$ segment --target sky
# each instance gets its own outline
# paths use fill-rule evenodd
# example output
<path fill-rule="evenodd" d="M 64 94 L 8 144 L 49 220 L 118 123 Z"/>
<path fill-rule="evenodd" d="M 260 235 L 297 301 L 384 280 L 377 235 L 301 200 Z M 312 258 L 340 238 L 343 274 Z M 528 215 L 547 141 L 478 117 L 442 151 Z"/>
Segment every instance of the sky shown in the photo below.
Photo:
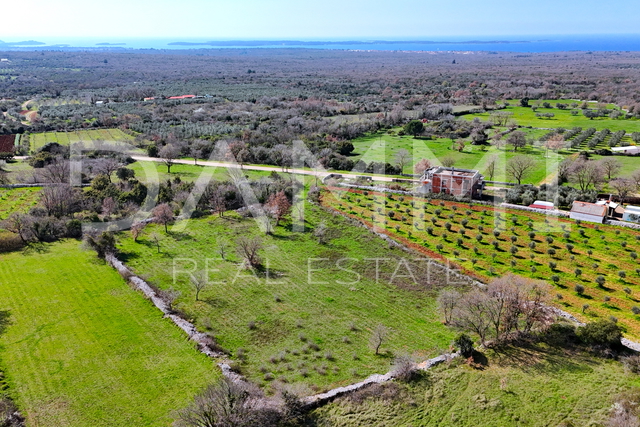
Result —
<path fill-rule="evenodd" d="M 12 42 L 47 37 L 159 38 L 248 39 L 411 38 L 461 36 L 597 34 L 640 34 L 640 6 L 636 0 L 619 0 L 614 3 L 598 0 L 454 0 L 325 0 L 319 1 L 297 0 L 121 0 L 96 1 L 78 0 L 30 0 L 27 5 L 18 1 L 3 2 L 0 12 L 5 19 L 0 27 L 0 40 Z"/>

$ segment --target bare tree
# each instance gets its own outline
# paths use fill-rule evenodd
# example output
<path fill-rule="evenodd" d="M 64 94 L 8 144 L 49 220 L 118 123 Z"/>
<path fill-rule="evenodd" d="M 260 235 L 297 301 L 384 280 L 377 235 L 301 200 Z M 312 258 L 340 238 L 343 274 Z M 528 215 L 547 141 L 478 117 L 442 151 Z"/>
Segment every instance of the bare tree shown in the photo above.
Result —
<path fill-rule="evenodd" d="M 404 171 L 404 168 L 408 163 L 411 159 L 411 155 L 409 151 L 405 149 L 399 149 L 395 154 L 395 161 L 401 171 Z"/>
<path fill-rule="evenodd" d="M 492 181 L 495 175 L 496 171 L 498 158 L 494 154 L 489 160 L 486 166 L 485 171 L 485 172 L 489 178 L 490 181 Z"/>
<path fill-rule="evenodd" d="M 223 260 L 227 259 L 226 258 L 227 251 L 228 247 L 228 243 L 226 241 L 222 240 L 218 240 L 217 247 L 217 251 Z"/>
<path fill-rule="evenodd" d="M 445 320 L 445 324 L 449 324 L 451 321 L 453 312 L 461 296 L 457 291 L 449 290 L 443 290 L 439 295 L 437 300 L 439 308 L 443 315 Z"/>
<path fill-rule="evenodd" d="M 57 157 L 50 163 L 42 169 L 42 178 L 45 182 L 54 183 L 68 183 L 70 176 L 70 168 L 69 161 L 64 159 L 60 157 Z"/>
<path fill-rule="evenodd" d="M 177 146 L 170 144 L 166 144 L 159 152 L 159 156 L 163 161 L 167 168 L 167 173 L 171 173 L 170 172 L 171 167 L 175 164 L 175 160 L 179 157 L 180 151 Z"/>
<path fill-rule="evenodd" d="M 544 142 L 544 146 L 546 150 L 551 150 L 555 152 L 559 151 L 560 149 L 564 147 L 565 143 L 564 136 L 561 134 L 558 133 L 554 134 L 550 137 Z"/>
<path fill-rule="evenodd" d="M 2 222 L 2 227 L 9 231 L 18 235 L 23 243 L 26 243 L 32 240 L 33 236 L 30 230 L 30 219 L 29 215 L 15 212 Z"/>
<path fill-rule="evenodd" d="M 137 222 L 132 225 L 130 230 L 131 234 L 134 239 L 134 242 L 137 242 L 137 240 L 141 235 L 146 225 L 146 223 L 142 222 Z"/>
<path fill-rule="evenodd" d="M 460 302 L 455 308 L 452 318 L 452 324 L 460 329 L 473 332 L 478 335 L 483 345 L 485 344 L 488 331 L 491 325 L 487 311 L 487 293 L 480 290 L 476 289 L 464 295 Z"/>
<path fill-rule="evenodd" d="M 107 158 L 102 158 L 97 161 L 94 165 L 93 170 L 97 173 L 106 175 L 111 183 L 111 177 L 114 172 L 118 170 L 122 166 L 121 162 L 115 159 L 110 157 L 105 157 Z"/>
<path fill-rule="evenodd" d="M 291 209 L 291 205 L 286 196 L 283 190 L 271 195 L 268 200 L 265 206 L 266 210 L 276 219 L 276 226 L 278 226 L 281 219 L 289 213 Z"/>
<path fill-rule="evenodd" d="M 238 254 L 241 256 L 250 267 L 261 267 L 261 259 L 259 253 L 262 248 L 262 241 L 259 237 L 255 237 L 251 238 L 242 236 L 236 241 Z"/>
<path fill-rule="evenodd" d="M 603 172 L 607 175 L 608 180 L 611 180 L 613 176 L 614 176 L 619 172 L 622 167 L 622 165 L 619 160 L 609 157 L 610 158 L 605 158 L 599 161 L 601 167 Z"/>
<path fill-rule="evenodd" d="M 227 208 L 224 188 L 220 185 L 216 185 L 212 192 L 209 199 L 209 203 L 211 207 L 213 213 L 217 213 L 221 218 L 223 215 Z"/>
<path fill-rule="evenodd" d="M 157 249 L 157 253 L 160 253 L 160 237 L 157 233 L 153 232 L 150 237 L 151 239 L 154 243 Z"/>
<path fill-rule="evenodd" d="M 379 354 L 379 350 L 382 345 L 387 339 L 390 333 L 390 329 L 382 324 L 378 324 L 372 332 L 369 343 L 374 350 L 376 355 Z"/>
<path fill-rule="evenodd" d="M 41 193 L 41 202 L 48 215 L 52 215 L 58 218 L 79 210 L 80 196 L 77 190 L 68 185 L 57 185 L 55 186 L 45 187 Z"/>
<path fill-rule="evenodd" d="M 569 168 L 568 172 L 571 180 L 579 186 L 582 191 L 588 190 L 591 186 L 597 186 L 602 183 L 604 177 L 602 168 L 598 162 L 582 159 L 578 159 L 573 162 Z"/>
<path fill-rule="evenodd" d="M 621 203 L 624 203 L 626 198 L 631 194 L 637 191 L 638 187 L 634 181 L 630 179 L 619 178 L 613 180 L 609 182 L 610 187 L 614 189 L 617 193 L 620 199 Z"/>
<path fill-rule="evenodd" d="M 105 217 L 109 217 L 115 211 L 117 207 L 116 203 L 112 197 L 108 197 L 103 200 L 102 207 L 102 212 Z"/>
<path fill-rule="evenodd" d="M 173 215 L 173 211 L 170 206 L 166 202 L 156 206 L 152 211 L 153 220 L 155 223 L 163 225 L 165 229 L 165 233 L 168 233 L 168 224 L 172 221 L 174 217 Z"/>
<path fill-rule="evenodd" d="M 510 159 L 507 163 L 506 171 L 512 178 L 516 180 L 518 185 L 532 172 L 536 165 L 536 161 L 530 156 L 519 155 Z"/>
<path fill-rule="evenodd" d="M 200 271 L 191 275 L 190 280 L 195 292 L 195 300 L 199 302 L 199 295 L 201 291 L 207 287 L 208 283 L 208 279 L 207 275 L 205 271 Z"/>

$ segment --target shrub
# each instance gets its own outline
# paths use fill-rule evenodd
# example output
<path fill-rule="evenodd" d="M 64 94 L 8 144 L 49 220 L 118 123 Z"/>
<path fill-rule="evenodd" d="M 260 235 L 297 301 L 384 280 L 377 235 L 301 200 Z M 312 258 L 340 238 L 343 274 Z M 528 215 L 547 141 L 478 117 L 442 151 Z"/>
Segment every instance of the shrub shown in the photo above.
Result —
<path fill-rule="evenodd" d="M 472 356 L 474 348 L 473 347 L 473 341 L 467 334 L 461 333 L 463 334 L 458 335 L 454 341 L 454 345 L 456 346 L 463 357 L 467 358 Z"/>
<path fill-rule="evenodd" d="M 605 279 L 604 276 L 600 275 L 598 276 L 597 276 L 595 280 L 598 285 L 602 287 L 605 283 Z"/>
<path fill-rule="evenodd" d="M 392 371 L 392 376 L 398 380 L 406 382 L 412 380 L 416 376 L 417 372 L 417 368 L 415 363 L 411 357 L 407 355 L 398 356 L 394 359 Z"/>
<path fill-rule="evenodd" d="M 595 322 L 589 323 L 578 329 L 578 336 L 582 342 L 588 345 L 603 346 L 611 348 L 616 348 L 621 346 L 622 331 L 617 324 L 609 320 L 600 320 Z"/>
<path fill-rule="evenodd" d="M 585 289 L 583 285 L 577 284 L 576 284 L 574 288 L 575 292 L 579 295 L 581 295 L 583 294 Z"/>
<path fill-rule="evenodd" d="M 550 247 L 547 251 L 547 254 L 551 256 L 555 256 L 556 254 L 556 253 L 555 249 L 551 248 Z"/>
<path fill-rule="evenodd" d="M 553 275 L 552 277 L 551 275 L 551 280 L 555 283 L 557 284 L 559 282 L 560 278 L 558 275 Z"/>
<path fill-rule="evenodd" d="M 640 313 L 640 307 L 634 306 L 633 306 L 631 310 L 634 313 L 632 314 L 639 315 Z"/>

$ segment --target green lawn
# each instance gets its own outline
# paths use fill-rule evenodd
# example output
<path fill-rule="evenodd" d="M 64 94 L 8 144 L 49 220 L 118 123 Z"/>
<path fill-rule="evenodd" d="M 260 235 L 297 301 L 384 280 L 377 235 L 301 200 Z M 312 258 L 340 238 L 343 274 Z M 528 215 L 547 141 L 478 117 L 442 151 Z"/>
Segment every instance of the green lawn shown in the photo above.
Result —
<path fill-rule="evenodd" d="M 569 220 L 546 224 L 544 215 L 519 211 L 502 212 L 500 222 L 495 221 L 492 207 L 475 206 L 470 210 L 468 205 L 446 202 L 442 207 L 439 200 L 426 201 L 419 198 L 393 196 L 393 200 L 378 193 L 365 195 L 360 192 L 339 190 L 324 195 L 323 203 L 362 221 L 385 229 L 388 235 L 432 257 L 452 261 L 470 273 L 486 281 L 504 274 L 511 273 L 551 282 L 552 276 L 557 276 L 558 282 L 554 285 L 553 296 L 562 295 L 556 304 L 584 319 L 618 317 L 631 337 L 640 338 L 640 316 L 633 313 L 632 308 L 640 305 L 638 297 L 640 282 L 640 232 L 601 224 L 597 231 L 592 223 L 577 224 Z M 584 286 L 584 292 L 578 295 L 574 285 Z M 604 285 L 597 285 L 596 280 L 599 275 L 604 277 Z M 515 255 L 510 252 L 512 247 L 517 248 Z M 496 237 L 493 233 L 496 229 L 500 234 Z M 619 272 L 624 272 L 625 277 L 620 277 Z M 585 303 L 589 306 L 583 313 Z M 483 236 L 479 242 L 476 236 Z M 556 263 L 551 269 L 550 262 Z"/>
<path fill-rule="evenodd" d="M 262 272 L 256 277 L 242 268 L 235 252 L 235 242 L 239 237 L 259 235 L 255 221 L 229 213 L 222 218 L 210 217 L 187 221 L 184 232 L 165 235 L 161 227 L 151 225 L 137 244 L 128 236 L 120 235 L 122 259 L 138 273 L 143 275 L 162 288 L 174 287 L 182 293 L 176 305 L 195 321 L 199 328 L 212 330 L 221 345 L 237 356 L 239 348 L 245 351 L 247 359 L 241 366 L 243 373 L 260 384 L 266 385 L 265 373 L 272 373 L 275 378 L 325 389 L 354 382 L 369 374 L 387 372 L 393 353 L 410 353 L 419 358 L 426 358 L 450 343 L 454 333 L 441 325 L 435 306 L 435 295 L 445 279 L 435 271 L 428 280 L 425 264 L 407 258 L 418 283 L 408 278 L 405 263 L 398 267 L 405 254 L 393 249 L 374 235 L 316 208 L 308 208 L 306 217 L 308 232 L 295 234 L 286 227 L 277 227 L 273 236 L 264 237 L 263 261 L 269 273 Z M 205 289 L 197 302 L 186 274 L 178 274 L 173 284 L 174 261 L 179 269 L 190 268 L 204 269 L 209 259 L 210 281 L 219 283 Z M 394 330 L 377 357 L 369 346 L 371 332 L 380 323 Z M 310 231 L 324 221 L 336 234 L 329 244 L 319 245 Z M 222 261 L 217 250 L 218 243 L 223 241 L 229 244 L 227 259 Z M 153 231 L 161 236 L 159 255 L 150 237 Z M 364 258 L 389 258 L 380 261 L 378 282 L 375 261 Z M 396 277 L 391 281 L 393 273 L 399 268 Z M 309 346 L 318 345 L 319 351 Z M 254 321 L 255 328 L 248 327 Z"/>
<path fill-rule="evenodd" d="M 534 112 L 531 108 L 525 107 L 520 107 L 519 100 L 510 100 L 510 105 L 505 109 L 496 111 L 506 111 L 514 113 L 512 117 L 520 126 L 532 126 L 536 128 L 561 128 L 569 129 L 578 126 L 584 129 L 592 127 L 598 130 L 608 129 L 614 132 L 620 130 L 624 130 L 628 133 L 636 132 L 640 131 L 640 120 L 636 119 L 611 119 L 607 117 L 591 119 L 585 117 L 578 108 L 579 114 L 574 117 L 571 113 L 571 107 L 565 110 L 561 110 L 557 108 L 540 108 Z M 490 116 L 490 112 L 484 113 L 462 115 L 463 119 L 472 120 L 477 117 L 483 120 L 487 120 Z M 536 113 L 553 113 L 556 117 L 549 119 L 536 117 Z M 568 101 L 549 101 L 552 105 L 561 102 L 569 104 L 575 101 Z M 595 104 L 589 104 L 591 108 L 595 108 Z M 530 101 L 530 106 L 533 102 L 534 101 Z"/>
<path fill-rule="evenodd" d="M 0 259 L 0 307 L 9 312 L 11 324 L 0 338 L 0 360 L 10 386 L 10 393 L 27 419 L 29 426 L 83 427 L 116 426 L 169 426 L 173 411 L 186 406 L 195 394 L 220 374 L 212 361 L 195 350 L 183 333 L 137 292 L 131 289 L 114 270 L 96 259 L 94 253 L 81 251 L 77 241 L 71 240 L 45 246 L 39 252 L 3 254 Z"/>
<path fill-rule="evenodd" d="M 607 418 L 612 404 L 621 392 L 640 386 L 639 376 L 626 373 L 619 362 L 600 359 L 585 354 L 566 352 L 562 350 L 541 346 L 536 349 L 512 349 L 507 353 L 488 352 L 489 366 L 482 370 L 473 369 L 457 361 L 448 366 L 439 366 L 425 374 L 424 378 L 409 384 L 389 384 L 381 388 L 365 390 L 359 398 L 345 397 L 316 410 L 319 425 L 339 427 L 408 427 L 413 426 L 436 427 L 466 427 L 487 426 L 512 427 L 601 426 Z"/>
<path fill-rule="evenodd" d="M 412 153 L 412 159 L 404 169 L 404 173 L 414 173 L 414 164 L 424 158 L 428 159 L 434 164 L 439 164 L 445 157 L 450 156 L 456 160 L 455 167 L 480 170 L 489 179 L 486 175 L 486 166 L 494 155 L 498 162 L 497 171 L 503 171 L 507 161 L 516 155 L 525 154 L 540 158 L 535 167 L 522 183 L 538 184 L 544 181 L 547 176 L 553 172 L 555 163 L 564 159 L 564 153 L 557 154 L 550 152 L 545 155 L 544 150 L 529 146 L 514 153 L 510 146 L 505 149 L 498 149 L 492 146 L 475 146 L 468 143 L 461 152 L 454 150 L 450 139 L 441 138 L 427 139 L 393 135 L 387 133 L 380 132 L 352 140 L 355 149 L 353 161 L 362 160 L 368 163 L 372 161 L 396 164 L 395 155 L 401 149 L 405 149 Z M 502 173 L 498 172 L 492 179 L 498 181 L 511 180 Z M 524 130 L 534 136 L 540 136 L 546 132 L 537 130 Z"/>
<path fill-rule="evenodd" d="M 98 140 L 107 141 L 116 141 L 132 143 L 135 138 L 119 129 L 92 129 L 90 130 L 84 130 L 69 132 L 57 132 L 35 133 L 29 135 L 31 150 L 36 151 L 47 143 L 52 142 L 56 142 L 62 145 L 68 145 L 71 143 L 81 141 L 94 141 Z"/>

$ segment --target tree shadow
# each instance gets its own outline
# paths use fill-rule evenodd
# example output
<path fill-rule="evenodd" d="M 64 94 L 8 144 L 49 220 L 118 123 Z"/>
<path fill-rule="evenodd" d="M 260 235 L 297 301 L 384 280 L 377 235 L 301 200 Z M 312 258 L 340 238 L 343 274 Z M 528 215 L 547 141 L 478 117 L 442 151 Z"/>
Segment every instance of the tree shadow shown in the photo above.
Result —
<path fill-rule="evenodd" d="M 49 245 L 43 242 L 32 242 L 30 243 L 24 247 L 23 251 L 22 251 L 24 255 L 39 254 L 49 253 L 50 251 Z"/>
<path fill-rule="evenodd" d="M 0 335 L 1 335 L 6 332 L 6 329 L 13 323 L 11 320 L 11 312 L 8 310 L 0 310 Z"/>

